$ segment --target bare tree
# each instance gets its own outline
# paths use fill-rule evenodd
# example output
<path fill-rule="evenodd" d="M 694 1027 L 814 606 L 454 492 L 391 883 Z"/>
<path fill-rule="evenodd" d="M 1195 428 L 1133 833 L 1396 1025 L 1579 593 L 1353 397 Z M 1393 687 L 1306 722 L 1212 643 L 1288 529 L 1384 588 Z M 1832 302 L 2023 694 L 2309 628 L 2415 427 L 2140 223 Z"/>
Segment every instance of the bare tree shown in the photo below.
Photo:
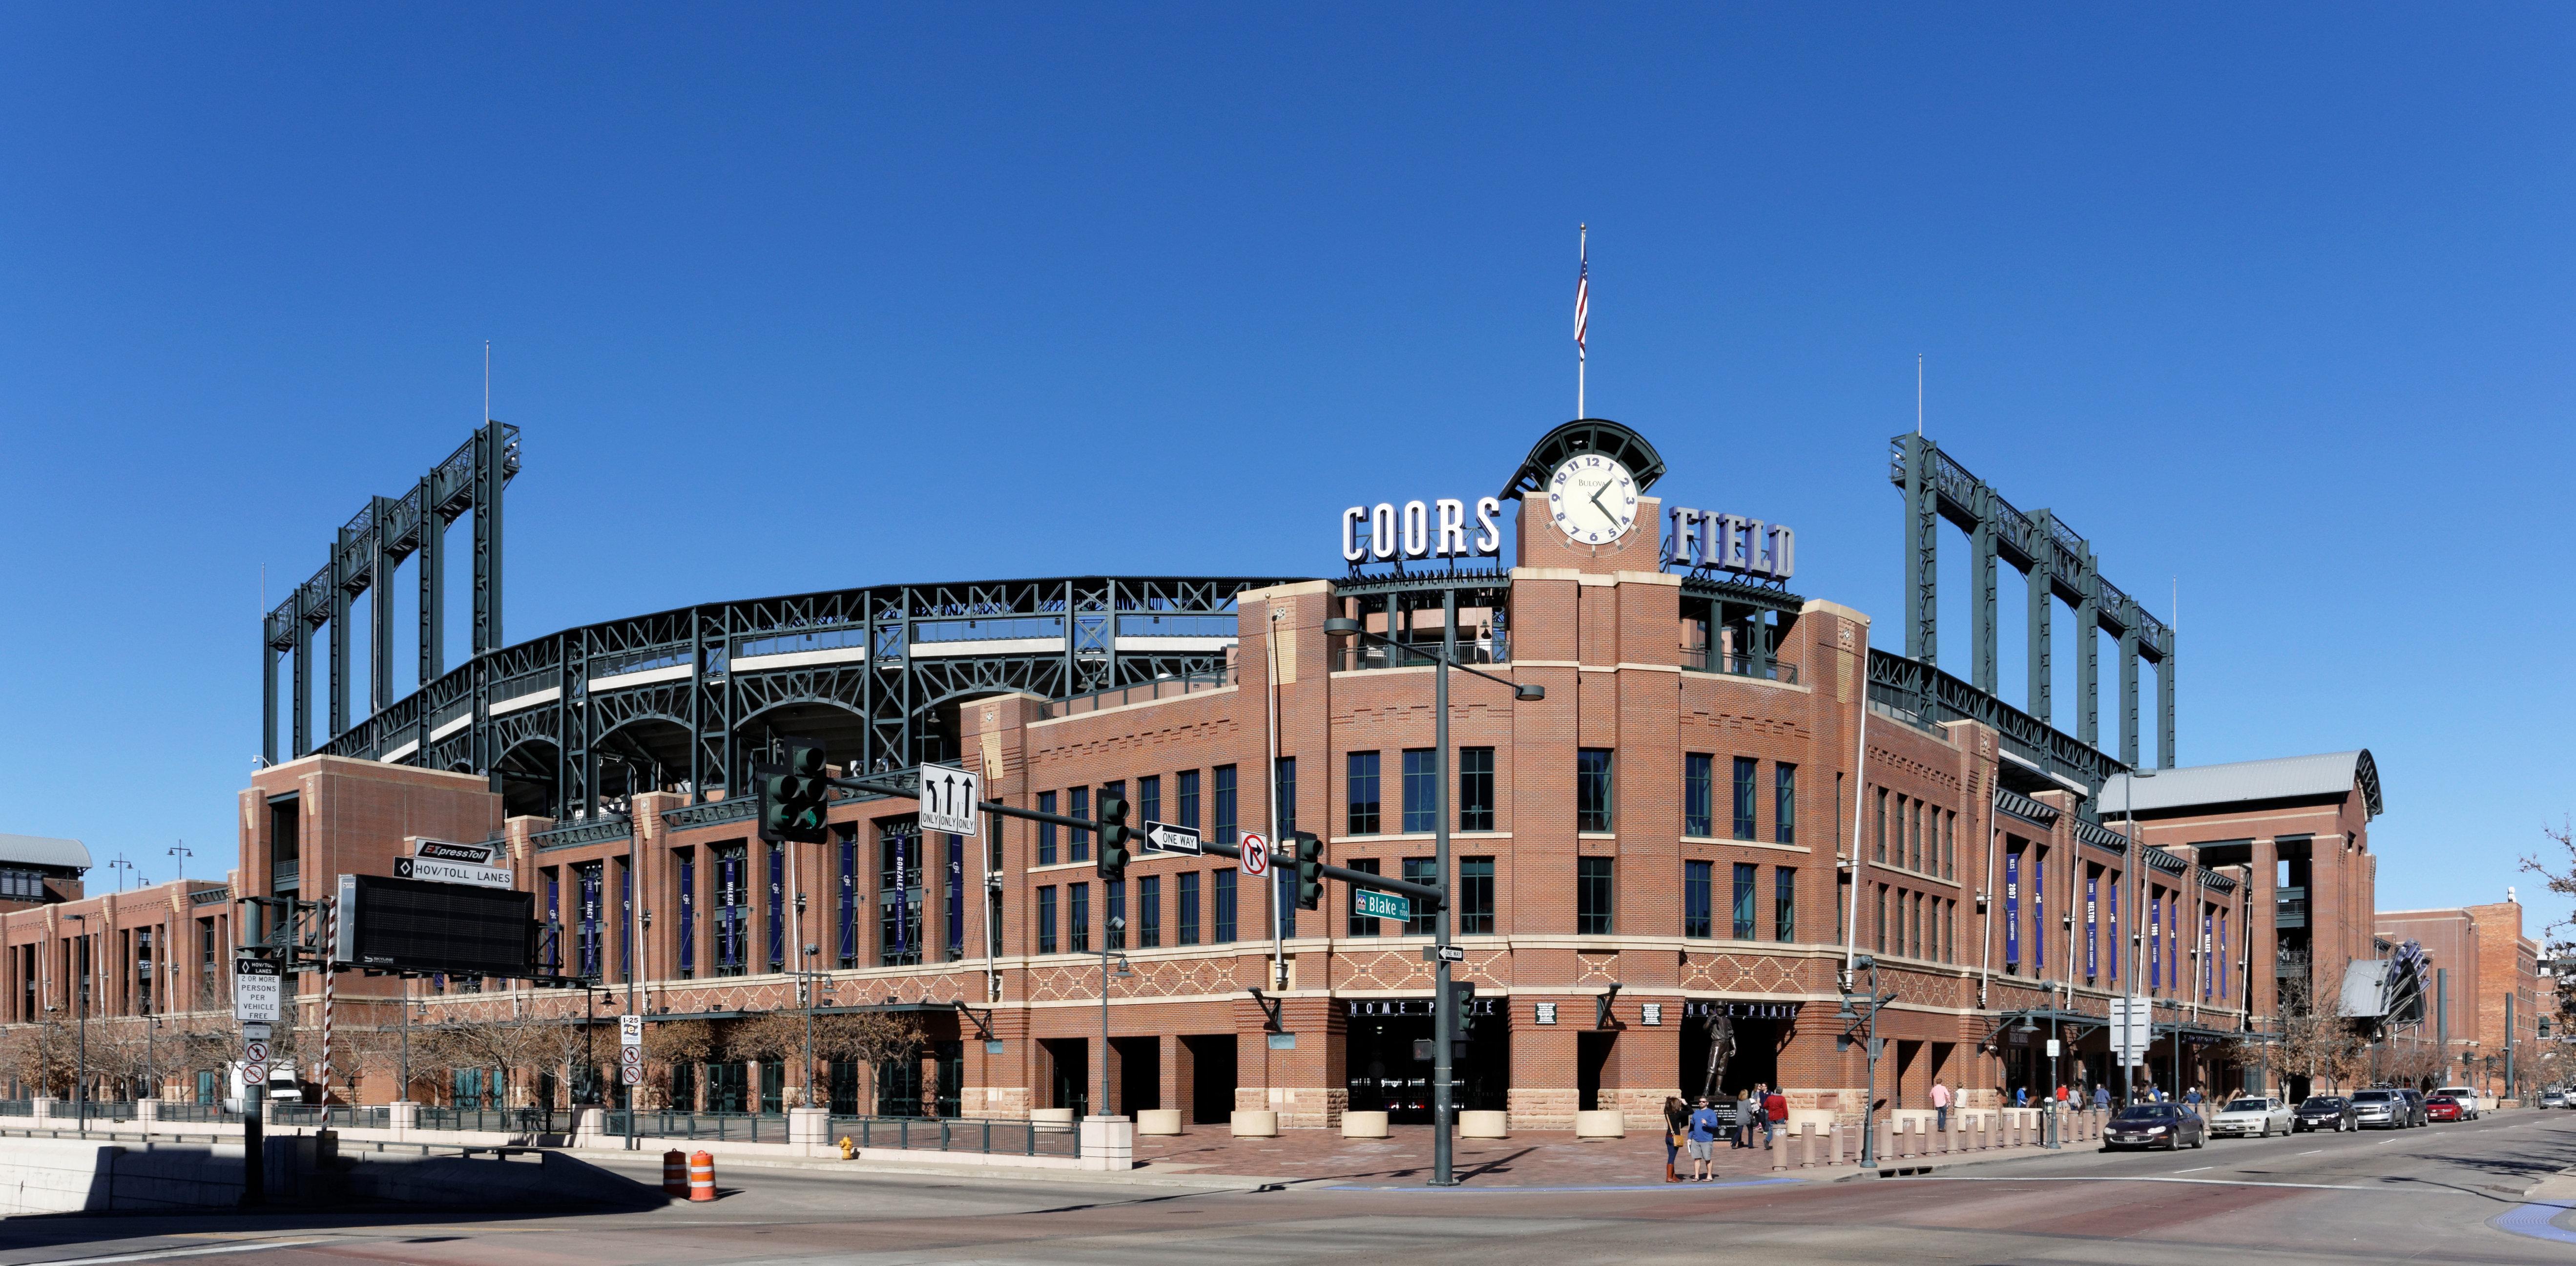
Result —
<path fill-rule="evenodd" d="M 876 1011 L 815 1017 L 815 1050 L 818 1061 L 848 1060 L 856 1064 L 862 1075 L 862 1111 L 873 1108 L 878 1070 L 888 1062 L 916 1056 L 927 1040 L 918 1021 L 909 1016 Z"/>
<path fill-rule="evenodd" d="M 0 1057 L 11 1075 L 37 1096 L 70 1097 L 76 1072 L 76 1036 L 71 1026 L 52 1016 L 36 1022 L 13 1026 L 0 1035 Z"/>
<path fill-rule="evenodd" d="M 2315 996 L 2310 980 L 2287 976 L 2279 981 L 2279 1029 L 2273 1042 L 2240 1041 L 2234 1054 L 2240 1064 L 2268 1063 L 2286 1074 L 2303 1076 L 2312 1082 L 2341 1087 L 2356 1078 L 2355 1057 L 2361 1052 L 2361 1042 L 2350 1019 L 2344 1015 L 2340 991 L 2329 991 L 2321 1002 Z"/>
<path fill-rule="evenodd" d="M 645 1092 L 640 1098 L 650 1106 L 674 1108 L 675 1078 L 678 1068 L 700 1064 L 712 1056 L 716 1048 L 713 1024 L 702 1019 L 647 1022 L 644 1029 L 644 1058 L 659 1078 L 658 1083 L 639 1088 Z"/>

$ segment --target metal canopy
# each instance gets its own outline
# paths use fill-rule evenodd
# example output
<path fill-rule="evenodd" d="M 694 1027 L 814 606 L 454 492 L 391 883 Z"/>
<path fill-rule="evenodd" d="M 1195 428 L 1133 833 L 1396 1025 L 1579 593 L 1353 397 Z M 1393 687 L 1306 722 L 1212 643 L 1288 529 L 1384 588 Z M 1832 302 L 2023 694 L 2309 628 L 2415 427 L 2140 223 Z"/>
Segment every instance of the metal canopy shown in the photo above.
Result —
<path fill-rule="evenodd" d="M 1610 420 L 1593 418 L 1573 420 L 1554 429 L 1536 443 L 1497 496 L 1508 502 L 1523 493 L 1542 490 L 1549 475 L 1570 456 L 1594 452 L 1615 459 L 1630 472 L 1640 493 L 1652 487 L 1667 468 L 1651 444 L 1631 428 Z"/>

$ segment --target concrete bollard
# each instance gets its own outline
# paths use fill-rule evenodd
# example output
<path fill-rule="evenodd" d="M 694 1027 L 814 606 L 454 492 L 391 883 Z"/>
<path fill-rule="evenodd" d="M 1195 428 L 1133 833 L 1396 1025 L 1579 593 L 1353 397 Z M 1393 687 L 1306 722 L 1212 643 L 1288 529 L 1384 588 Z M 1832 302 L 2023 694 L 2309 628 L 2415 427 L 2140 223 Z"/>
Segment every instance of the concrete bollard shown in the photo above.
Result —
<path fill-rule="evenodd" d="M 1844 1161 L 1844 1127 L 1837 1122 L 1828 1126 L 1828 1149 L 1829 1165 L 1840 1166 Z"/>
<path fill-rule="evenodd" d="M 1785 1171 L 1789 1166 L 1790 1140 L 1786 1137 L 1775 1137 L 1774 1145 L 1769 1149 L 1770 1163 L 1769 1168 L 1775 1172 Z"/>
<path fill-rule="evenodd" d="M 1797 1167 L 1801 1169 L 1811 1169 L 1815 1167 L 1816 1159 L 1816 1137 L 1813 1123 L 1801 1123 L 1797 1128 L 1794 1138 L 1799 1158 Z"/>
<path fill-rule="evenodd" d="M 1890 1154 L 1890 1146 L 1893 1122 L 1881 1120 L 1872 1123 L 1871 1127 L 1874 1131 L 1874 1146 L 1871 1153 L 1875 1160 L 1884 1161 Z"/>

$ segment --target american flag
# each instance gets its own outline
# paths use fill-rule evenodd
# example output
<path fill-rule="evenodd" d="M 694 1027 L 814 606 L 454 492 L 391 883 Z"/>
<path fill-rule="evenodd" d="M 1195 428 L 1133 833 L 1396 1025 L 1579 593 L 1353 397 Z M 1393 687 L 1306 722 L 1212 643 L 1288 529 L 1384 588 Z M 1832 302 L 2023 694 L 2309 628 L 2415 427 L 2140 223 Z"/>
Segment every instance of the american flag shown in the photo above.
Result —
<path fill-rule="evenodd" d="M 1585 344 L 1588 327 L 1588 238 L 1581 253 L 1575 310 L 1574 336 L 1580 361 L 1585 360 Z"/>

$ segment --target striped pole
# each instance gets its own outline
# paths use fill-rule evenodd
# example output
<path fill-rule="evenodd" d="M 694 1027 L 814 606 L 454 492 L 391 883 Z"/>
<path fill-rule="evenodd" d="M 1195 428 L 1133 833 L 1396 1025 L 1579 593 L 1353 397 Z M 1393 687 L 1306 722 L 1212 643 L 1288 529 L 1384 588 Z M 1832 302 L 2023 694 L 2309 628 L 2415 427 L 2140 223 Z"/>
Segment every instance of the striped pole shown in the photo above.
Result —
<path fill-rule="evenodd" d="M 322 1043 L 318 1081 L 322 1089 L 323 1102 L 327 1104 L 332 1070 L 333 1006 L 335 976 L 331 959 L 333 949 L 336 945 L 336 901 L 325 899 L 324 906 L 322 1017 Z"/>

